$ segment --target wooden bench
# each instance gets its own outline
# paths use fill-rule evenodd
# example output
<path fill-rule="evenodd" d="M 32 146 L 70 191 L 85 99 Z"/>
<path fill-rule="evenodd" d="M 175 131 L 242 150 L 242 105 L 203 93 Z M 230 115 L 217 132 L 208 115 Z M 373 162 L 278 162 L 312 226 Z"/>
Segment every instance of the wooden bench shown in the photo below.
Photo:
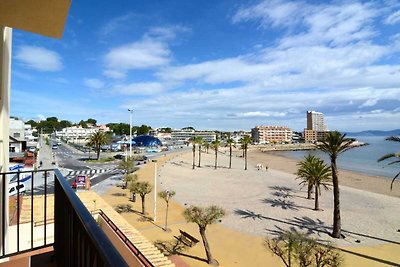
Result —
<path fill-rule="evenodd" d="M 180 230 L 179 230 L 181 235 L 180 236 L 178 239 L 187 246 L 192 247 L 198 243 L 199 241 L 199 240 L 192 236 L 188 233 L 184 231 Z"/>

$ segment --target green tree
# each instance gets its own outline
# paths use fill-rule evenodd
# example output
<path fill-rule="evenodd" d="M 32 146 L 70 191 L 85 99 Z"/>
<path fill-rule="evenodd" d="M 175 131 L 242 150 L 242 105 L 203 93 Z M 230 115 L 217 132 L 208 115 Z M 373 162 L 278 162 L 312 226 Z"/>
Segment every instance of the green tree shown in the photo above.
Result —
<path fill-rule="evenodd" d="M 202 238 L 207 258 L 208 264 L 216 265 L 217 267 L 218 263 L 212 256 L 211 250 L 206 235 L 206 229 L 208 225 L 216 223 L 225 215 L 225 211 L 221 208 L 213 205 L 214 206 L 204 207 L 206 208 L 194 206 L 185 209 L 183 214 L 187 222 L 192 222 L 198 224 L 200 234 Z"/>
<path fill-rule="evenodd" d="M 176 192 L 171 190 L 165 190 L 158 193 L 159 197 L 160 197 L 165 200 L 166 204 L 166 213 L 165 222 L 165 226 L 164 230 L 167 231 L 168 231 L 168 218 L 169 202 L 172 197 L 176 194 Z"/>
<path fill-rule="evenodd" d="M 129 134 L 130 132 L 129 130 L 130 126 L 129 124 L 123 123 L 109 123 L 105 126 L 109 127 L 112 132 L 117 135 Z"/>
<path fill-rule="evenodd" d="M 32 128 L 33 128 L 37 127 L 38 123 L 37 122 L 33 120 L 30 120 L 26 122 L 26 124 L 30 124 Z"/>
<path fill-rule="evenodd" d="M 148 182 L 136 182 L 135 184 L 134 182 L 133 192 L 139 194 L 141 198 L 142 202 L 142 214 L 144 215 L 146 214 L 145 205 L 145 196 L 151 192 L 153 188 L 151 184 Z"/>
<path fill-rule="evenodd" d="M 395 152 L 397 153 L 390 153 L 385 155 L 378 159 L 378 163 L 379 162 L 389 159 L 395 159 L 391 162 L 387 164 L 389 165 L 398 164 L 400 163 L 400 152 Z M 396 136 L 390 136 L 392 137 L 387 137 L 385 140 L 397 142 L 400 142 L 400 137 Z M 400 176 L 400 172 L 398 172 L 394 177 L 391 182 L 390 190 L 392 190 L 395 180 Z"/>
<path fill-rule="evenodd" d="M 245 136 L 239 140 L 240 144 L 242 145 L 244 158 L 245 162 L 245 168 L 243 169 L 247 170 L 247 155 L 248 145 L 252 143 L 252 138 L 249 136 L 247 135 Z"/>
<path fill-rule="evenodd" d="M 232 160 L 232 148 L 237 146 L 235 146 L 235 142 L 232 138 L 228 138 L 226 141 L 226 146 L 229 147 L 230 155 L 229 167 L 231 170 Z"/>
<path fill-rule="evenodd" d="M 95 147 L 97 154 L 97 160 L 98 160 L 100 156 L 101 146 L 107 144 L 108 142 L 107 137 L 105 133 L 100 131 L 98 131 L 91 135 L 89 142 L 90 143 Z"/>
<path fill-rule="evenodd" d="M 133 173 L 135 169 L 135 162 L 133 157 L 127 157 L 127 159 L 120 162 L 118 166 L 118 169 L 120 169 L 124 171 L 124 177 L 125 185 L 124 187 L 126 188 L 128 184 L 128 179 L 127 179 L 129 174 Z"/>
<path fill-rule="evenodd" d="M 141 135 L 147 135 L 152 128 L 150 127 L 152 126 L 142 125 L 140 126 L 133 126 L 132 128 L 133 130 L 131 131 L 136 132 L 136 133 L 138 136 Z"/>
<path fill-rule="evenodd" d="M 271 252 L 279 257 L 286 267 L 298 266 L 301 267 L 313 266 L 320 267 L 340 267 L 343 260 L 339 252 L 331 245 L 320 245 L 313 239 L 308 237 L 304 234 L 293 231 L 285 231 L 277 237 L 273 239 L 265 239 L 265 245 Z"/>
<path fill-rule="evenodd" d="M 308 190 L 308 195 L 310 200 L 311 188 L 314 187 L 315 191 L 315 210 L 319 210 L 319 206 L 318 197 L 321 191 L 320 189 L 322 185 L 327 191 L 331 181 L 331 172 L 330 167 L 325 164 L 322 160 L 312 155 L 308 155 L 305 159 L 297 164 L 299 167 L 297 173 L 298 178 L 302 179 L 301 185 L 307 184 Z"/>
<path fill-rule="evenodd" d="M 70 121 L 66 120 L 61 120 L 59 124 L 59 128 L 61 129 L 69 127 L 73 126 L 72 125 L 72 123 Z"/>
<path fill-rule="evenodd" d="M 216 140 L 212 141 L 211 146 L 214 149 L 215 153 L 215 169 L 217 169 L 218 154 L 218 150 L 220 146 L 221 143 L 219 139 L 218 138 L 217 136 Z"/>
<path fill-rule="evenodd" d="M 337 165 L 336 163 L 338 155 L 346 151 L 351 148 L 352 140 L 346 138 L 346 134 L 342 134 L 337 131 L 327 132 L 324 139 L 321 143 L 317 145 L 318 149 L 326 153 L 330 156 L 331 164 L 332 177 L 333 187 L 334 203 L 333 222 L 333 229 L 332 236 L 335 238 L 341 238 L 341 228 L 340 205 L 339 180 L 338 175 Z"/>
<path fill-rule="evenodd" d="M 87 127 L 87 122 L 82 120 L 77 124 L 83 128 L 87 128 L 88 126 Z"/>
<path fill-rule="evenodd" d="M 131 174 L 126 174 L 124 178 L 125 182 L 130 184 L 129 185 L 128 188 L 131 194 L 131 199 L 134 200 L 135 198 L 135 192 L 136 184 L 138 181 L 138 176 L 135 174 L 129 173 Z"/>
<path fill-rule="evenodd" d="M 88 118 L 90 119 L 87 119 L 86 123 L 89 124 L 96 125 L 97 122 L 98 121 L 92 118 Z"/>

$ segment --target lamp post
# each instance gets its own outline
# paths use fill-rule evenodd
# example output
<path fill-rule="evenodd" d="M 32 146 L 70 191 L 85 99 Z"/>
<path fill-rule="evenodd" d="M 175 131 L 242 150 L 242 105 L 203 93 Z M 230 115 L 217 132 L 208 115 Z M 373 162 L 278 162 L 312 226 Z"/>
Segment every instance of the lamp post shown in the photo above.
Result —
<path fill-rule="evenodd" d="M 157 191 L 157 160 L 152 160 L 152 161 L 154 164 L 154 217 L 153 221 L 156 222 L 156 207 Z"/>
<path fill-rule="evenodd" d="M 130 150 L 129 155 L 131 159 L 132 157 L 132 119 L 133 109 L 128 109 L 128 110 L 130 113 Z"/>

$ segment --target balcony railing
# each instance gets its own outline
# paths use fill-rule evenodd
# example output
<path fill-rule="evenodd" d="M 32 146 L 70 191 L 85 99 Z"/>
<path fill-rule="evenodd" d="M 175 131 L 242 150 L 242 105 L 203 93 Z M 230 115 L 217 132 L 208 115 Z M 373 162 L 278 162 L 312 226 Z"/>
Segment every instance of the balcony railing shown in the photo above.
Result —
<path fill-rule="evenodd" d="M 58 169 L 52 170 L 29 171 L 1 173 L 3 193 L 6 189 L 6 183 L 11 178 L 13 186 L 10 190 L 9 209 L 5 207 L 6 199 L 5 193 L 2 197 L 2 218 L 6 218 L 6 211 L 10 211 L 9 221 L 2 224 L 2 235 L 0 255 L 0 259 L 51 246 L 54 246 L 54 261 L 57 266 L 128 266 L 124 260 L 111 242 L 98 226 L 95 220 L 83 204 Z"/>

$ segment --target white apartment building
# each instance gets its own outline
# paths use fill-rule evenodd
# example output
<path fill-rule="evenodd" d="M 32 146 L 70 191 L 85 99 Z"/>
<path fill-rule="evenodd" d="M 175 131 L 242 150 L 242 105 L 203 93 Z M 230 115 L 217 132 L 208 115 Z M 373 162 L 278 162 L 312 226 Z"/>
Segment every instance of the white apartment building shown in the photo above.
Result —
<path fill-rule="evenodd" d="M 61 138 L 65 140 L 86 140 L 90 138 L 90 136 L 100 130 L 97 128 L 83 128 L 79 126 L 71 126 L 73 127 L 68 127 L 64 128 L 60 131 L 56 131 L 56 134 L 57 138 Z"/>
<path fill-rule="evenodd" d="M 171 143 L 174 144 L 181 144 L 188 143 L 192 137 L 197 136 L 202 137 L 204 141 L 211 142 L 215 141 L 216 139 L 216 135 L 214 131 L 197 131 L 190 129 L 183 129 L 179 130 L 173 130 L 171 133 Z"/>
<path fill-rule="evenodd" d="M 324 122 L 324 117 L 323 113 L 314 111 L 307 111 L 307 130 L 313 130 L 319 132 L 327 131 L 326 130 L 327 128 Z"/>
<path fill-rule="evenodd" d="M 278 143 L 284 142 L 287 143 L 291 143 L 292 141 L 292 130 L 289 128 L 285 126 L 257 126 L 253 128 L 251 132 L 253 140 L 257 143 L 262 144 L 279 142 Z"/>
<path fill-rule="evenodd" d="M 324 121 L 324 117 L 323 113 L 314 111 L 307 111 L 307 128 L 304 129 L 304 138 L 305 142 L 309 143 L 311 142 L 312 143 L 323 140 L 327 131 L 327 126 Z"/>

